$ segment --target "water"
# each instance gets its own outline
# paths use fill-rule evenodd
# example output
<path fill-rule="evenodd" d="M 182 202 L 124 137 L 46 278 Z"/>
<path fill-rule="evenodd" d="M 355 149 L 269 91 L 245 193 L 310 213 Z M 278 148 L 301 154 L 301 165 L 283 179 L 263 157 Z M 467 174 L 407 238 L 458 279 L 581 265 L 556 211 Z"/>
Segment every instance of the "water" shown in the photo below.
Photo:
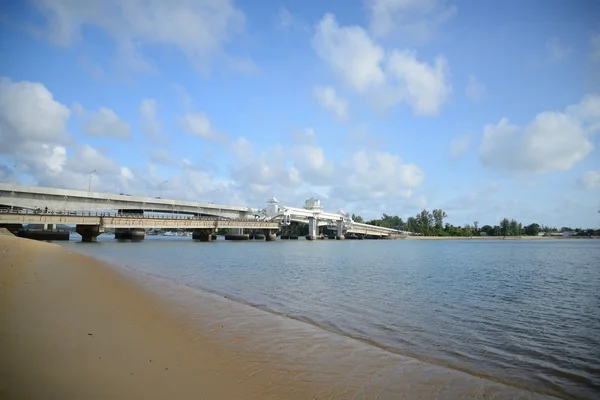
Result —
<path fill-rule="evenodd" d="M 600 399 L 600 240 L 461 240 L 327 241 L 229 242 L 197 243 L 186 237 L 148 237 L 143 242 L 117 242 L 109 236 L 94 244 L 65 243 L 66 247 L 132 269 L 210 291 L 374 344 L 387 350 L 532 390 L 568 399 Z"/>

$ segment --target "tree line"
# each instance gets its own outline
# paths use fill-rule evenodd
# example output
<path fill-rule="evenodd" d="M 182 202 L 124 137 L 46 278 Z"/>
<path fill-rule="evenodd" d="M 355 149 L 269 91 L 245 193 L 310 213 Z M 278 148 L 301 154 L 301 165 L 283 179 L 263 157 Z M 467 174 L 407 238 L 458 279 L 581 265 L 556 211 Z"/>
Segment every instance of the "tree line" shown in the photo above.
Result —
<path fill-rule="evenodd" d="M 405 222 L 401 217 L 383 214 L 381 218 L 368 221 L 365 222 L 361 216 L 352 214 L 352 219 L 357 222 L 421 234 L 427 236 L 463 236 L 467 237 L 474 236 L 536 236 L 542 233 L 548 234 L 568 231 L 572 236 L 585 236 L 600 235 L 600 230 L 563 227 L 560 230 L 555 227 L 546 226 L 535 223 L 524 225 L 514 219 L 503 218 L 498 224 L 493 226 L 487 225 L 480 226 L 478 221 L 461 226 L 457 226 L 443 222 L 447 217 L 447 213 L 441 209 L 435 209 L 431 211 L 424 209 L 413 217 L 409 217 Z"/>

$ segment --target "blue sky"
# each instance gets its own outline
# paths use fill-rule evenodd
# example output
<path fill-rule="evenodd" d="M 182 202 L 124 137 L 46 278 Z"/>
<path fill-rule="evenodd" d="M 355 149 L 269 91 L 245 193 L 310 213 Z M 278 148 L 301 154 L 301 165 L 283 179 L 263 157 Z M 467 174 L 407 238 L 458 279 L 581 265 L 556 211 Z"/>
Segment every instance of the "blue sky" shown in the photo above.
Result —
<path fill-rule="evenodd" d="M 423 208 L 444 208 L 452 224 L 497 224 L 502 217 L 560 226 L 597 226 L 600 206 L 600 157 L 598 153 L 600 120 L 600 4 L 595 1 L 544 0 L 518 1 L 369 0 L 336 2 L 192 0 L 151 1 L 75 0 L 1 3 L 0 16 L 0 181 L 87 190 L 91 170 L 93 190 L 158 196 L 229 204 L 261 206 L 273 195 L 286 205 L 299 206 L 310 196 L 319 197 L 328 211 L 342 210 L 373 218 L 385 213 L 409 217 Z"/>

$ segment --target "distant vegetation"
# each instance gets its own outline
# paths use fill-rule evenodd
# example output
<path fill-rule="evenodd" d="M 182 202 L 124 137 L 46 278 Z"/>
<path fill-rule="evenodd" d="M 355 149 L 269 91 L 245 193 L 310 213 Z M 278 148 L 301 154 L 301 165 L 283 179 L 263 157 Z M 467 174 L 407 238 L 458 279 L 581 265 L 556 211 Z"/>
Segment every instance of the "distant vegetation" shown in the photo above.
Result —
<path fill-rule="evenodd" d="M 478 221 L 462 226 L 455 226 L 448 223 L 444 223 L 444 219 L 447 218 L 447 213 L 440 209 L 435 209 L 431 212 L 424 209 L 414 217 L 410 217 L 405 221 L 400 217 L 383 214 L 381 218 L 365 222 L 368 224 L 417 233 L 428 236 L 466 236 L 464 237 L 485 235 L 490 236 L 536 236 L 542 233 L 551 234 L 553 233 L 568 232 L 573 236 L 585 236 L 600 235 L 600 230 L 563 227 L 559 229 L 534 223 L 528 225 L 524 225 L 516 220 L 505 218 L 500 221 L 499 225 L 492 226 L 488 225 L 479 226 Z M 357 215 L 352 215 L 354 222 L 364 222 L 362 217 Z"/>

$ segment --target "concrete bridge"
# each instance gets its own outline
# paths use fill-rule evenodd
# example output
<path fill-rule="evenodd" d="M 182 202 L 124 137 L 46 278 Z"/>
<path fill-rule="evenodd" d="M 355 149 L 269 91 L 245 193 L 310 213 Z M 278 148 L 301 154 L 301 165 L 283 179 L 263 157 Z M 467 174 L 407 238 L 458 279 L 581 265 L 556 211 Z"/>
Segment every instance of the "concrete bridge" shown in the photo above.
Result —
<path fill-rule="evenodd" d="M 280 206 L 278 200 L 273 198 L 268 201 L 268 206 L 264 209 L 257 212 L 266 220 L 274 220 L 281 221 L 281 225 L 288 225 L 292 222 L 296 222 L 308 224 L 309 231 L 306 239 L 313 240 L 324 238 L 319 233 L 319 227 L 326 227 L 330 230 L 336 232 L 336 239 L 340 240 L 344 239 L 347 233 L 370 236 L 383 237 L 392 237 L 406 234 L 406 232 L 383 227 L 360 223 L 353 221 L 349 214 L 342 211 L 335 213 L 324 212 L 319 200 L 310 198 L 306 201 L 304 208 Z"/>
<path fill-rule="evenodd" d="M 226 219 L 220 218 L 133 214 L 94 212 L 54 212 L 42 213 L 25 210 L 17 211 L 5 209 L 0 213 L 0 226 L 5 226 L 13 230 L 17 229 L 24 224 L 35 224 L 44 225 L 46 230 L 50 230 L 58 224 L 71 225 L 76 225 L 76 232 L 82 236 L 82 241 L 87 242 L 95 241 L 97 236 L 104 232 L 104 228 L 116 228 L 116 238 L 143 239 L 147 228 L 193 229 L 192 238 L 210 242 L 216 229 L 229 228 L 240 230 L 247 229 L 263 231 L 267 241 L 275 240 L 275 234 L 279 229 L 279 222 L 260 221 L 255 219 Z M 243 232 L 232 235 L 240 239 L 244 238 Z"/>
<path fill-rule="evenodd" d="M 216 216 L 228 218 L 245 218 L 252 217 L 257 210 L 247 207 L 164 199 L 158 198 L 134 196 L 126 194 L 112 194 L 82 191 L 28 186 L 0 183 L 0 207 L 9 207 L 27 209 L 41 209 L 77 211 L 112 211 L 116 210 L 129 211 L 141 213 L 146 212 L 158 212 L 178 214 L 186 214 Z"/>
<path fill-rule="evenodd" d="M 348 214 L 342 211 L 335 213 L 325 212 L 318 199 L 307 199 L 303 208 L 283 206 L 274 198 L 270 199 L 266 208 L 260 209 L 241 206 L 224 205 L 146 197 L 133 196 L 126 194 L 112 194 L 28 186 L 0 183 L 0 208 L 11 210 L 49 210 L 53 212 L 45 217 L 55 220 L 54 213 L 61 212 L 65 215 L 72 212 L 81 216 L 81 212 L 100 211 L 106 214 L 115 211 L 119 213 L 138 214 L 141 220 L 150 213 L 160 212 L 175 215 L 192 215 L 197 218 L 204 216 L 211 216 L 239 221 L 250 220 L 258 220 L 282 227 L 288 226 L 293 222 L 307 224 L 309 229 L 307 240 L 322 239 L 319 228 L 324 227 L 336 233 L 336 239 L 344 239 L 346 234 L 376 237 L 393 237 L 410 233 L 356 222 Z M 256 229 L 242 224 L 238 227 L 228 226 L 235 229 L 234 234 L 243 235 L 243 228 Z M 161 227 L 164 225 L 154 225 L 142 224 L 139 229 L 150 227 Z M 69 224 L 85 226 L 94 224 L 71 222 Z M 130 227 L 114 226 L 118 229 L 135 229 Z M 123 216 L 119 216 L 121 224 L 125 224 Z M 152 224 L 158 223 L 158 219 L 154 218 Z M 194 225 L 193 229 L 205 229 Z M 165 222 L 170 218 L 164 217 Z"/>

